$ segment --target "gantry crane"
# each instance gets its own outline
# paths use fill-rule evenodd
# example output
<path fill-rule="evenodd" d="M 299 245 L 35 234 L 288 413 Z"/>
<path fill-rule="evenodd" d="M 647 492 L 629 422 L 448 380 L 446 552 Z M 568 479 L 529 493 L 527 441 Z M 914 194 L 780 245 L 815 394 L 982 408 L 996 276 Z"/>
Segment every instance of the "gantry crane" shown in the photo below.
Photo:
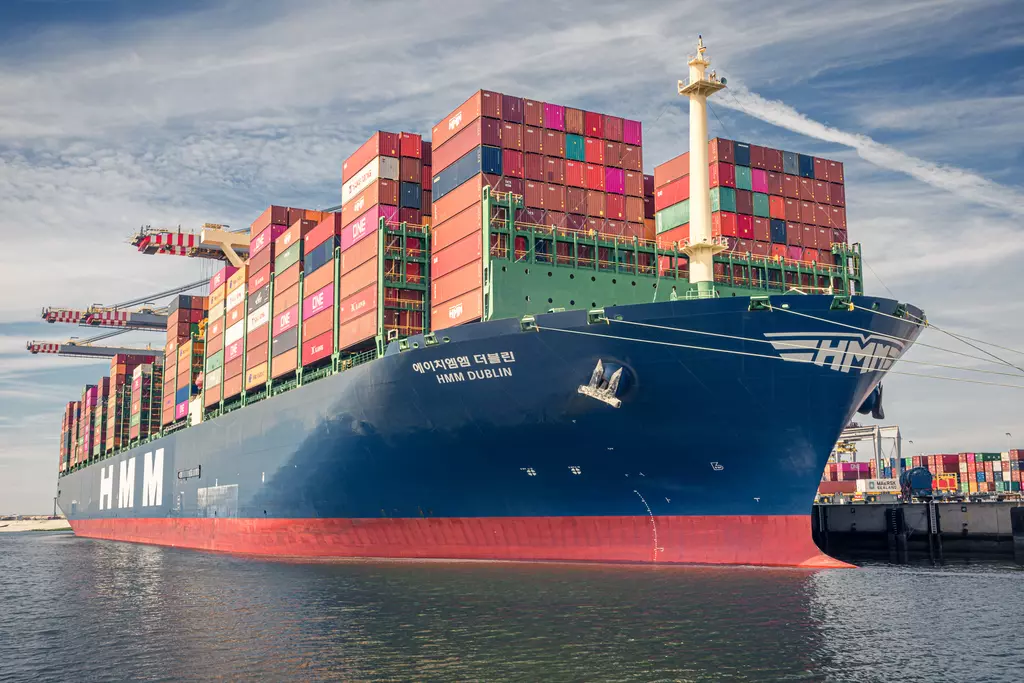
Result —
<path fill-rule="evenodd" d="M 164 291 L 111 306 L 106 306 L 95 304 L 83 310 L 59 307 L 49 307 L 42 309 L 41 318 L 47 322 L 75 324 L 83 326 L 117 328 L 123 331 L 138 330 L 150 330 L 163 331 L 166 327 L 168 312 L 166 306 L 157 307 L 148 304 L 156 300 L 195 289 L 206 284 L 208 280 L 204 279 Z M 139 305 L 143 306 L 134 310 L 126 310 Z"/>
<path fill-rule="evenodd" d="M 90 338 L 81 340 L 73 339 L 61 343 L 53 342 L 30 341 L 26 343 L 27 350 L 33 354 L 53 354 L 67 357 L 90 358 L 109 358 L 118 354 L 138 355 L 143 354 L 162 355 L 162 349 L 154 350 L 151 346 L 139 347 L 117 347 L 97 346 L 93 343 L 123 333 L 124 330 L 113 330 Z"/>
<path fill-rule="evenodd" d="M 130 239 L 130 243 L 137 248 L 140 253 L 149 254 L 167 254 L 212 259 L 226 261 L 236 267 L 242 267 L 245 257 L 248 253 L 249 236 L 247 231 L 229 231 L 227 225 L 210 223 L 205 223 L 200 231 L 183 231 L 180 227 L 173 229 L 144 226 Z"/>

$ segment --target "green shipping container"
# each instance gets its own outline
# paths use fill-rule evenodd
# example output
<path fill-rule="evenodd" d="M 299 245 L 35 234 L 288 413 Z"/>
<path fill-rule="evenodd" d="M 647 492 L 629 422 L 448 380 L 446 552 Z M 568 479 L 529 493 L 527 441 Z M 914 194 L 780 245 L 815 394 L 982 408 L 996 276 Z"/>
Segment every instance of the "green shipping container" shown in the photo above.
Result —
<path fill-rule="evenodd" d="M 759 217 L 769 217 L 770 213 L 769 206 L 769 200 L 768 195 L 755 192 L 753 195 L 753 215 Z"/>
<path fill-rule="evenodd" d="M 581 161 L 585 161 L 585 146 L 584 137 L 576 134 L 566 134 L 566 158 L 572 160 Z"/>
<path fill-rule="evenodd" d="M 136 413 L 131 416 L 129 426 L 136 426 L 140 425 L 141 421 L 141 413 Z"/>
<path fill-rule="evenodd" d="M 299 261 L 302 255 L 302 241 L 298 240 L 276 257 L 274 267 L 276 273 L 281 273 L 285 270 Z"/>
<path fill-rule="evenodd" d="M 689 210 L 689 200 L 687 199 L 666 208 L 656 213 L 656 232 L 660 234 L 689 222 L 690 215 Z"/>
<path fill-rule="evenodd" d="M 746 166 L 735 166 L 735 173 L 736 189 L 748 190 L 752 190 L 751 169 Z M 733 211 L 736 209 L 727 209 Z"/>
<path fill-rule="evenodd" d="M 223 351 L 218 351 L 210 356 L 206 361 L 205 368 L 206 372 L 209 372 L 215 369 L 223 367 Z"/>
<path fill-rule="evenodd" d="M 717 211 L 736 212 L 736 200 L 735 189 L 726 187 L 717 187 L 711 189 L 711 212 Z"/>

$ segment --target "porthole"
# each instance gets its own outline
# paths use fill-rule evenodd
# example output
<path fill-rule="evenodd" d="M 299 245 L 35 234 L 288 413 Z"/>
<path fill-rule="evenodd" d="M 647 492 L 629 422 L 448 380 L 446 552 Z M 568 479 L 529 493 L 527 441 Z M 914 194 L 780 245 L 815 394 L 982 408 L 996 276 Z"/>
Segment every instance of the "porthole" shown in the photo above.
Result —
<path fill-rule="evenodd" d="M 592 276 L 591 278 L 592 282 L 596 282 L 596 276 Z"/>
<path fill-rule="evenodd" d="M 548 298 L 548 303 L 551 304 L 553 303 L 553 299 L 552 298 Z"/>
<path fill-rule="evenodd" d="M 631 284 L 634 288 L 636 286 L 636 282 L 634 281 L 632 281 Z"/>
<path fill-rule="evenodd" d="M 574 274 L 570 273 L 569 278 L 570 279 L 574 279 Z"/>
<path fill-rule="evenodd" d="M 612 285 L 617 284 L 617 279 L 613 278 L 612 281 Z"/>
<path fill-rule="evenodd" d="M 531 299 L 529 295 L 526 295 L 525 300 L 528 302 L 530 302 Z"/>
<path fill-rule="evenodd" d="M 552 277 L 553 273 L 550 271 L 547 273 L 548 277 Z"/>
<path fill-rule="evenodd" d="M 507 272 L 507 268 L 506 266 L 502 266 L 502 272 Z"/>
<path fill-rule="evenodd" d="M 526 269 L 524 269 L 525 274 L 527 274 L 528 275 L 530 271 L 529 270 L 527 267 Z"/>

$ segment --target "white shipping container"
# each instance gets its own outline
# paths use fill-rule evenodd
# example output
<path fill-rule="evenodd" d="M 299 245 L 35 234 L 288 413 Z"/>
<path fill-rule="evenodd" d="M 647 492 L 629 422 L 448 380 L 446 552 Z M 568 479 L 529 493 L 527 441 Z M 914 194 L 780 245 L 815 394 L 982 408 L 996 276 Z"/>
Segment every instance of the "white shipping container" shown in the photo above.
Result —
<path fill-rule="evenodd" d="M 217 368 L 206 373 L 204 377 L 204 389 L 221 384 L 223 368 Z"/>
<path fill-rule="evenodd" d="M 250 332 L 268 323 L 269 319 L 270 305 L 270 301 L 249 314 L 247 321 L 247 331 Z"/>
<path fill-rule="evenodd" d="M 898 479 L 862 479 L 857 481 L 857 491 L 864 493 L 878 493 L 882 492 L 895 493 L 899 493 L 901 490 Z"/>
<path fill-rule="evenodd" d="M 213 306 L 209 311 L 208 318 L 211 322 L 220 319 L 224 317 L 225 309 L 225 302 L 223 301 Z"/>
<path fill-rule="evenodd" d="M 373 159 L 342 186 L 342 205 L 346 204 L 374 182 L 379 179 L 399 180 L 399 160 L 393 157 L 379 156 Z"/>
<path fill-rule="evenodd" d="M 233 325 L 224 332 L 224 347 L 228 346 L 242 339 L 245 329 L 244 321 L 240 321 Z"/>
<path fill-rule="evenodd" d="M 225 302 L 225 310 L 230 310 L 243 302 L 246 295 L 246 287 L 238 287 L 227 295 Z"/>

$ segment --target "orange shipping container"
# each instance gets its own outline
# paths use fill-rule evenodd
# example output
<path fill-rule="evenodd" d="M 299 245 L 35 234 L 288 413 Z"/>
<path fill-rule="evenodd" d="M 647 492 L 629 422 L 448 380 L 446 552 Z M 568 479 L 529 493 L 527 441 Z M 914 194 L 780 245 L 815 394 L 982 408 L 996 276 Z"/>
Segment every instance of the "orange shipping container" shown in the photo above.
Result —
<path fill-rule="evenodd" d="M 433 278 L 431 286 L 431 301 L 445 302 L 474 289 L 482 287 L 482 262 L 472 263 L 450 273 L 443 277 Z"/>
<path fill-rule="evenodd" d="M 435 279 L 446 275 L 472 262 L 479 261 L 482 257 L 482 239 L 475 233 L 464 238 L 455 244 L 433 253 L 431 269 L 431 277 Z"/>
<path fill-rule="evenodd" d="M 353 293 L 358 291 L 371 284 L 376 283 L 378 271 L 378 259 L 375 255 L 371 260 L 357 267 L 349 273 L 342 276 L 340 282 L 340 292 L 343 297 L 347 293 Z"/>
<path fill-rule="evenodd" d="M 303 321 L 302 326 L 302 342 L 308 341 L 318 336 L 334 329 L 334 308 L 332 306 Z"/>
<path fill-rule="evenodd" d="M 376 285 L 371 285 L 348 297 L 340 303 L 339 314 L 339 325 L 345 324 L 359 317 L 376 310 L 377 306 L 377 296 L 378 294 Z M 310 335 L 311 338 L 317 335 Z"/>
<path fill-rule="evenodd" d="M 279 292 L 283 292 L 296 285 L 298 282 L 302 266 L 302 262 L 297 262 L 275 276 L 274 289 L 274 294 L 275 298 L 279 296 Z"/>
<path fill-rule="evenodd" d="M 448 140 L 482 115 L 494 118 L 501 119 L 501 94 L 480 90 L 433 127 L 431 136 L 433 149 L 439 147 Z"/>
<path fill-rule="evenodd" d="M 289 288 L 278 294 L 276 291 L 273 303 L 273 310 L 278 311 L 285 311 L 298 303 L 299 299 L 299 288 L 297 285 Z"/>
<path fill-rule="evenodd" d="M 655 167 L 654 177 L 655 187 L 657 189 L 677 179 L 689 174 L 689 152 L 680 155 L 662 164 Z"/>
<path fill-rule="evenodd" d="M 477 175 L 440 199 L 433 202 L 432 209 L 433 225 L 437 226 L 464 210 L 475 204 L 479 207 L 482 195 L 482 188 L 486 185 L 483 176 Z"/>
<path fill-rule="evenodd" d="M 397 206 L 399 202 L 399 185 L 396 181 L 387 179 L 378 179 L 342 207 L 342 225 L 346 226 L 366 211 L 378 204 L 385 204 L 393 206 Z"/>
<path fill-rule="evenodd" d="M 339 326 L 339 336 L 338 346 L 339 350 L 345 350 L 359 343 L 376 336 L 377 332 L 377 318 L 376 313 L 369 313 L 355 319 L 344 325 Z"/>
<path fill-rule="evenodd" d="M 297 366 L 298 354 L 298 349 L 296 348 L 273 357 L 271 364 L 272 371 L 270 375 L 274 378 L 278 378 L 295 370 Z"/>
<path fill-rule="evenodd" d="M 263 343 L 256 346 L 246 348 L 246 367 L 251 368 L 267 361 L 269 350 L 269 343 Z"/>
<path fill-rule="evenodd" d="M 250 368 L 244 373 L 245 379 L 245 388 L 248 390 L 265 384 L 267 377 L 267 362 L 261 364 Z M 225 386 L 227 385 L 227 381 L 225 381 Z"/>
<path fill-rule="evenodd" d="M 334 266 L 332 262 L 323 266 L 312 273 L 305 276 L 304 281 L 304 291 L 311 293 L 318 291 L 330 283 L 334 281 Z"/>
<path fill-rule="evenodd" d="M 432 251 L 439 251 L 461 240 L 471 234 L 479 235 L 482 229 L 482 219 L 479 207 L 470 207 L 441 224 L 435 225 L 431 231 Z"/>
<path fill-rule="evenodd" d="M 363 239 L 353 245 L 341 253 L 341 262 L 340 271 L 343 276 L 351 272 L 378 254 L 378 239 L 369 239 Z"/>
<path fill-rule="evenodd" d="M 438 330 L 477 320 L 482 316 L 482 289 L 476 289 L 448 301 L 431 306 L 431 321 L 432 329 Z"/>

